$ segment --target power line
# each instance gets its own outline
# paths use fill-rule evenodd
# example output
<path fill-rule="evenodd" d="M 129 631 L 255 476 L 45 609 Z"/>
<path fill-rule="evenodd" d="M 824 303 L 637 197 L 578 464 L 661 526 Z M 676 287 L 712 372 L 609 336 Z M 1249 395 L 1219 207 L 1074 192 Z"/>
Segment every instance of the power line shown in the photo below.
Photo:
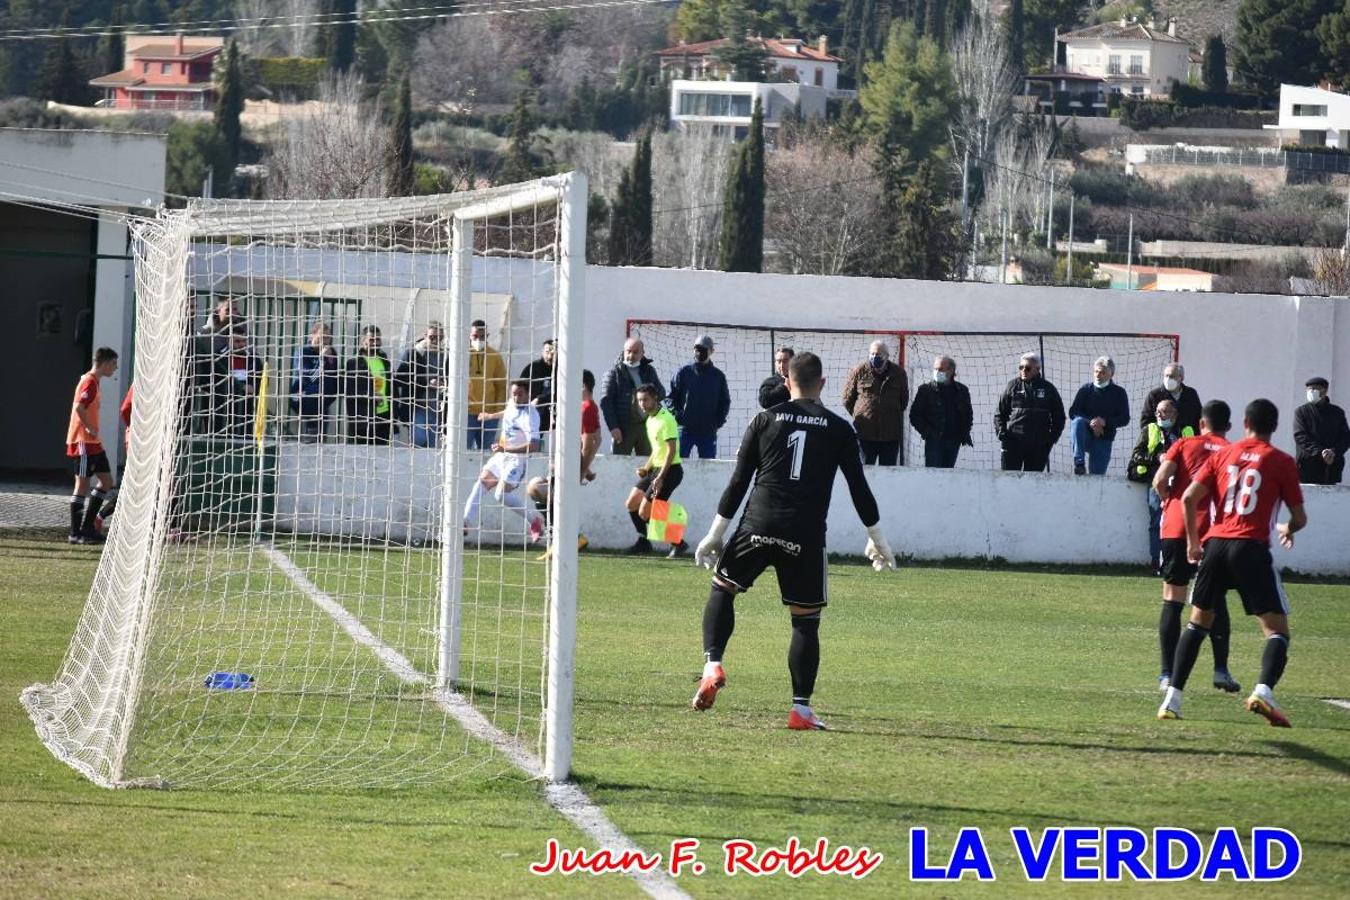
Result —
<path fill-rule="evenodd" d="M 0 166 L 19 169 L 102 185 L 125 188 L 129 190 L 141 191 L 144 187 L 115 181 L 102 177 L 85 176 L 72 173 L 53 170 L 27 164 L 4 160 L 0 160 Z M 165 196 L 181 199 L 195 199 L 191 196 L 180 194 L 165 190 L 160 192 Z M 108 199 L 97 197 L 93 199 Z"/>

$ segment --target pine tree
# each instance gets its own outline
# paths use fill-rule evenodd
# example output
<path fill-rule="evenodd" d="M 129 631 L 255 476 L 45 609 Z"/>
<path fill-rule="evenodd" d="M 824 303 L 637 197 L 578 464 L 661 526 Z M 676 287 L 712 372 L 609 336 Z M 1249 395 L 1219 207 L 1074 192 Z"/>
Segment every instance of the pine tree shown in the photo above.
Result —
<path fill-rule="evenodd" d="M 1226 46 L 1221 35 L 1213 33 L 1207 40 L 1203 56 L 1202 71 L 1202 81 L 1206 90 L 1221 93 L 1226 92 L 1228 87 Z"/>
<path fill-rule="evenodd" d="M 535 170 L 529 147 L 535 125 L 530 110 L 529 91 L 522 91 L 517 94 L 508 141 L 507 153 L 499 178 L 499 183 L 515 183 L 529 180 L 535 177 Z"/>
<path fill-rule="evenodd" d="M 611 209 L 611 220 L 608 244 L 609 265 L 652 265 L 652 212 L 651 135 L 648 130 L 639 138 L 631 166 L 622 172 L 617 194 Z"/>
<path fill-rule="evenodd" d="M 231 178 L 240 156 L 241 134 L 241 115 L 244 105 L 241 67 L 237 42 L 231 39 L 225 52 L 225 69 L 215 110 L 214 125 L 224 144 L 227 164 L 225 168 L 226 180 L 216 184 L 217 196 L 228 196 Z"/>
<path fill-rule="evenodd" d="M 356 44 L 356 0 L 329 0 L 329 8 L 333 16 L 332 21 L 337 23 L 322 30 L 327 44 L 326 53 L 330 69 L 337 73 L 346 73 L 354 63 Z"/>
<path fill-rule="evenodd" d="M 875 138 L 884 156 L 893 156 L 900 150 L 905 151 L 907 160 L 915 165 L 931 158 L 945 157 L 949 151 L 949 124 L 951 111 L 956 101 L 954 84 L 948 60 L 932 39 L 918 37 L 914 25 L 907 21 L 893 24 L 882 59 L 868 64 L 865 69 L 867 80 L 860 95 L 868 132 Z"/>
<path fill-rule="evenodd" d="M 1244 81 L 1266 96 L 1277 95 L 1281 83 L 1312 85 L 1331 68 L 1317 36 L 1317 27 L 1325 16 L 1338 12 L 1343 5 L 1343 0 L 1243 0 L 1237 12 L 1235 69 Z"/>
<path fill-rule="evenodd" d="M 393 121 L 391 126 L 387 167 L 388 196 L 411 196 L 414 192 L 414 177 L 410 75 L 405 72 L 399 84 Z"/>
<path fill-rule="evenodd" d="M 60 104 L 79 105 L 85 103 L 89 96 L 89 88 L 83 68 L 77 59 L 70 40 L 64 33 L 50 46 L 37 76 L 36 91 L 38 98 L 53 101 Z M 69 27 L 69 16 L 62 18 L 62 28 Z"/>
<path fill-rule="evenodd" d="M 763 125 L 762 104 L 756 99 L 748 136 L 738 148 L 729 176 L 724 199 L 718 266 L 725 271 L 758 272 L 762 270 L 763 255 L 765 183 Z"/>
<path fill-rule="evenodd" d="M 961 245 L 958 217 L 948 209 L 943 188 L 932 164 L 924 161 L 908 181 L 898 199 L 897 220 L 893 246 L 895 273 L 898 277 L 937 280 L 949 278 L 956 267 Z"/>
<path fill-rule="evenodd" d="M 714 55 L 721 64 L 731 71 L 733 80 L 760 82 L 765 81 L 767 55 L 762 43 L 750 40 L 749 36 L 753 28 L 753 15 L 739 0 L 729 0 L 723 8 L 721 20 L 726 42 L 714 50 Z"/>
<path fill-rule="evenodd" d="M 1326 73 L 1344 89 L 1350 82 L 1350 0 L 1345 0 L 1345 5 L 1340 11 L 1331 13 L 1323 17 L 1316 27 L 1316 32 L 1323 55 L 1327 62 Z"/>

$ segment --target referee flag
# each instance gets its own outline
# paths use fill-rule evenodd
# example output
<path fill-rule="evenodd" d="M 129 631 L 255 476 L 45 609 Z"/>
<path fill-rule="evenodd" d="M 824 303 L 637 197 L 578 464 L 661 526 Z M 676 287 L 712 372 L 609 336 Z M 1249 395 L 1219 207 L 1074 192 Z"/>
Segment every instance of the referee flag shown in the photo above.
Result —
<path fill-rule="evenodd" d="M 681 504 L 671 501 L 655 500 L 652 504 L 651 517 L 648 523 L 647 532 L 648 540 L 676 544 L 683 540 L 685 528 L 688 521 L 687 511 Z"/>

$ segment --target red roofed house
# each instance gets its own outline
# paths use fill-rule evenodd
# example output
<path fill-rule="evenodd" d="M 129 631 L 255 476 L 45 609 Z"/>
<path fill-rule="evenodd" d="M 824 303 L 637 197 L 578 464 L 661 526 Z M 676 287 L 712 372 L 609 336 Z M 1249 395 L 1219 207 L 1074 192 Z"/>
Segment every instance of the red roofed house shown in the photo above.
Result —
<path fill-rule="evenodd" d="M 214 107 L 217 92 L 212 80 L 213 61 L 223 48 L 224 40 L 218 37 L 203 37 L 128 35 L 125 39 L 124 69 L 89 81 L 91 86 L 103 90 L 105 98 L 97 105 L 130 110 L 208 110 Z"/>
<path fill-rule="evenodd" d="M 826 36 L 821 36 L 814 46 L 800 39 L 791 38 L 764 38 L 755 36 L 747 39 L 750 43 L 762 45 L 765 49 L 770 79 L 787 80 L 832 91 L 837 90 L 838 69 L 842 59 L 829 53 Z M 728 73 L 713 53 L 729 41 L 725 38 L 681 45 L 657 51 L 657 55 L 663 80 L 723 80 Z"/>

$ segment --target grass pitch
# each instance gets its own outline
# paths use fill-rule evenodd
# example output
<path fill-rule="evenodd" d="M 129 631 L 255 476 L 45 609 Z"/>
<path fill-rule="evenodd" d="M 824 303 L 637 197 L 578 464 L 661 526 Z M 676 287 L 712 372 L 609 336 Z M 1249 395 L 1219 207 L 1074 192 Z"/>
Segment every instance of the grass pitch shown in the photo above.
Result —
<path fill-rule="evenodd" d="M 1101 885 L 1027 884 L 1013 858 L 1008 827 L 1179 825 L 1207 838 L 1219 826 L 1289 828 L 1302 840 L 1303 867 L 1291 880 L 1257 889 L 1274 896 L 1350 896 L 1350 713 L 1318 698 L 1350 698 L 1350 587 L 1338 584 L 1290 584 L 1293 636 L 1289 669 L 1278 693 L 1296 728 L 1275 730 L 1208 685 L 1208 647 L 1187 694 L 1186 722 L 1155 722 L 1157 581 L 1116 574 L 915 568 L 882 577 L 857 564 L 833 565 L 816 706 L 833 733 L 791 734 L 783 728 L 790 691 L 785 660 L 789 629 L 770 577 L 737 604 L 737 630 L 726 659 L 730 685 L 707 715 L 686 710 L 701 664 L 700 618 L 708 577 L 686 564 L 602 556 L 582 558 L 578 659 L 575 775 L 616 824 L 648 850 L 666 852 L 674 838 L 698 837 L 707 863 L 730 837 L 779 846 L 790 836 L 873 847 L 887 860 L 864 881 L 809 875 L 791 884 L 792 891 L 817 896 L 1101 894 Z M 82 780 L 39 745 L 16 697 L 23 686 L 52 678 L 65 649 L 97 563 L 94 550 L 6 537 L 0 549 L 0 896 L 553 896 L 638 896 L 634 883 L 619 875 L 537 878 L 526 871 L 552 836 L 568 847 L 594 846 L 541 801 L 537 787 L 518 779 L 471 774 L 443 787 L 348 792 L 104 791 Z M 934 860 L 947 854 L 960 827 L 982 828 L 999 878 L 995 884 L 909 884 L 909 828 L 927 826 Z M 710 873 L 680 883 L 694 897 L 769 895 L 785 890 L 786 876 L 756 879 Z M 1251 619 L 1236 617 L 1231 670 L 1249 688 L 1259 666 L 1260 640 Z M 1110 888 L 1171 894 L 1228 895 L 1240 889 L 1227 881 Z"/>

